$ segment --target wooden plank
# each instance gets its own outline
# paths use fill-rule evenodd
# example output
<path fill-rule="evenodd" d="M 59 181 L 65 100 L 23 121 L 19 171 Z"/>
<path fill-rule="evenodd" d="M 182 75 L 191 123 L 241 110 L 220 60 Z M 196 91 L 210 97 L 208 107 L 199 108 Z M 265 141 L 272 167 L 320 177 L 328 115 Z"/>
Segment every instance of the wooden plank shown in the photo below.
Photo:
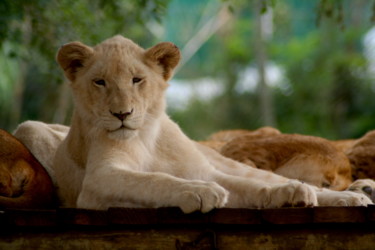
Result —
<path fill-rule="evenodd" d="M 168 225 L 187 224 L 185 225 L 200 224 L 261 224 L 261 218 L 260 211 L 256 209 L 217 209 L 205 214 L 199 212 L 195 212 L 190 214 L 185 214 L 178 208 L 169 208 L 147 209 L 116 208 L 115 208 L 110 208 L 108 211 L 110 223 L 114 224 L 131 225 L 143 225 L 147 224 Z"/>
<path fill-rule="evenodd" d="M 368 223 L 369 222 L 375 222 L 375 205 L 369 205 L 366 210 L 367 211 L 366 215 Z"/>
<path fill-rule="evenodd" d="M 218 231 L 216 234 L 218 249 L 296 249 L 300 250 L 323 249 L 349 249 L 362 250 L 374 249 L 375 243 L 375 234 L 371 228 L 369 229 L 363 226 L 358 227 L 358 224 L 336 224 L 332 225 L 322 224 L 314 224 L 304 225 L 300 224 L 298 225 L 261 225 L 257 228 L 242 227 L 241 230 L 235 230 L 233 226 L 222 232 Z"/>
<path fill-rule="evenodd" d="M 157 211 L 158 223 L 161 224 L 165 225 L 182 224 L 188 225 L 197 224 L 206 224 L 210 222 L 209 213 L 194 212 L 189 214 L 185 214 L 178 208 L 158 208 Z"/>
<path fill-rule="evenodd" d="M 108 210 L 108 217 L 109 223 L 113 224 L 126 225 L 138 225 L 157 224 L 158 220 L 157 215 L 157 209 L 148 209 L 126 208 L 111 208 L 109 209 Z"/>
<path fill-rule="evenodd" d="M 292 249 L 373 249 L 375 244 L 375 233 L 371 230 L 357 224 L 337 224 L 333 225 L 319 224 L 311 224 L 307 227 L 303 225 L 269 225 L 257 225 L 249 226 L 226 225 L 216 229 L 215 225 L 208 231 L 200 225 L 192 225 L 186 228 L 182 227 L 154 227 L 147 226 L 142 229 L 130 227 L 126 227 L 119 229 L 96 227 L 90 228 L 86 227 L 72 228 L 65 228 L 61 230 L 45 228 L 44 230 L 27 230 L 11 231 L 0 234 L 0 249 L 107 249 L 176 249 L 177 244 L 188 249 L 211 249 L 215 246 L 219 249 Z"/>
<path fill-rule="evenodd" d="M 14 209 L 10 210 L 6 210 L 4 214 L 5 218 L 4 220 L 8 225 L 15 226 L 19 226 L 23 227 L 24 226 L 45 227 L 56 226 L 57 224 L 57 218 L 56 211 L 54 210 L 27 210 L 17 209 Z"/>
<path fill-rule="evenodd" d="M 131 225 L 160 224 L 166 225 L 169 224 L 173 225 L 174 224 L 204 224 L 209 222 L 209 218 L 208 214 L 204 214 L 199 212 L 195 212 L 190 214 L 185 214 L 178 208 L 174 208 L 169 208 L 146 209 L 128 208 L 110 208 L 108 211 L 110 223 L 114 224 Z"/>
<path fill-rule="evenodd" d="M 108 220 L 107 211 L 93 210 L 80 209 L 70 208 L 61 208 L 57 210 L 57 212 L 58 218 L 57 218 L 59 225 L 81 225 L 100 226 L 104 226 L 108 225 Z"/>
<path fill-rule="evenodd" d="M 112 208 L 107 211 L 62 208 L 57 210 L 7 210 L 0 216 L 0 220 L 5 223 L 0 225 L 0 249 L 120 249 L 175 249 L 179 247 L 189 249 L 211 249 L 215 246 L 219 249 L 372 249 L 375 245 L 375 233 L 368 222 L 374 219 L 374 206 L 367 207 L 324 207 L 302 208 L 264 209 L 217 209 L 205 214 L 200 213 L 184 214 L 177 208 L 142 209 L 126 208 Z"/>
<path fill-rule="evenodd" d="M 257 209 L 233 209 L 225 208 L 223 209 L 216 209 L 209 213 L 210 219 L 210 223 L 217 224 L 223 224 L 225 225 L 230 224 L 243 225 L 256 224 L 260 224 L 262 218 L 261 214 L 261 210 Z"/>
<path fill-rule="evenodd" d="M 8 249 L 17 250 L 33 249 L 44 250 L 57 249 L 61 250 L 82 249 L 91 249 L 106 250 L 127 249 L 132 250 L 137 249 L 159 249 L 161 250 L 176 249 L 176 242 L 179 241 L 183 244 L 192 242 L 198 238 L 201 233 L 201 229 L 159 229 L 161 230 L 147 229 L 115 230 L 109 230 L 95 229 L 82 230 L 83 226 L 80 230 L 72 230 L 66 229 L 59 231 L 54 230 L 49 232 L 31 231 L 25 231 L 14 233 L 0 234 L 0 249 L 10 250 Z M 206 247 L 204 249 L 209 249 L 210 246 L 206 239 L 199 243 L 199 247 Z M 192 248 L 195 249 L 201 249 L 203 248 Z"/>
<path fill-rule="evenodd" d="M 280 208 L 278 209 L 265 209 L 261 210 L 262 218 L 263 221 L 267 223 L 276 224 L 303 224 L 312 223 L 313 221 L 313 208 Z"/>
<path fill-rule="evenodd" d="M 366 221 L 367 217 L 366 212 L 367 208 L 365 207 L 315 207 L 314 210 L 314 223 L 362 223 Z"/>
<path fill-rule="evenodd" d="M 368 207 L 325 207 L 303 208 L 260 209 L 217 209 L 205 214 L 198 212 L 189 214 L 185 214 L 178 208 L 139 209 L 135 208 L 111 208 L 107 211 L 90 210 L 67 208 L 62 208 L 55 210 L 7 210 L 0 212 L 0 219 L 1 225 L 26 226 L 48 226 L 71 225 L 103 226 L 112 225 L 189 225 L 206 224 L 227 225 L 231 224 L 236 225 L 281 224 L 292 224 L 327 223 L 354 223 L 375 222 L 375 206 Z"/>
<path fill-rule="evenodd" d="M 5 211 L 6 210 L 0 210 L 0 225 L 6 225 L 8 222 L 8 217 Z"/>

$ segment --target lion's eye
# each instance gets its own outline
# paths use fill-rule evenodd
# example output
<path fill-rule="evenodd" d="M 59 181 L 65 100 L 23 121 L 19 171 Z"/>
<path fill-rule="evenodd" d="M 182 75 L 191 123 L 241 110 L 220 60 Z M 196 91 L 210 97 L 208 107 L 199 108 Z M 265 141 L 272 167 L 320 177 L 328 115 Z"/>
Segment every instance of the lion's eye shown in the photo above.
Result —
<path fill-rule="evenodd" d="M 134 77 L 132 80 L 133 84 L 137 83 L 141 81 L 142 81 L 142 79 L 137 77 Z"/>
<path fill-rule="evenodd" d="M 94 83 L 97 85 L 101 86 L 105 86 L 106 84 L 105 80 L 101 79 L 97 79 L 99 80 L 94 80 Z"/>

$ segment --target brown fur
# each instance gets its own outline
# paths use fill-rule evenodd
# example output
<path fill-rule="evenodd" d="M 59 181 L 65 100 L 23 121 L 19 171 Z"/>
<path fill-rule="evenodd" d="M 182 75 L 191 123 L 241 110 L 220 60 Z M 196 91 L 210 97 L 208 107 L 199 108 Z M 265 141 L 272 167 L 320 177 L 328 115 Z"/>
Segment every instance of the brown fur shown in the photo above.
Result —
<path fill-rule="evenodd" d="M 4 208 L 49 208 L 55 205 L 54 187 L 50 177 L 43 167 L 24 145 L 13 136 L 5 131 L 0 129 L 0 206 Z"/>
<path fill-rule="evenodd" d="M 220 152 L 225 156 L 247 164 L 253 166 L 247 162 L 254 162 L 257 168 L 271 171 L 289 178 L 298 179 L 320 187 L 328 187 L 334 190 L 343 190 L 348 187 L 351 182 L 351 171 L 349 162 L 345 155 L 330 144 L 329 141 L 322 138 L 292 134 L 280 134 L 269 137 L 258 138 L 251 135 L 245 135 L 235 138 L 223 146 Z"/>
<path fill-rule="evenodd" d="M 217 132 L 213 134 L 205 141 L 200 141 L 199 143 L 203 145 L 207 146 L 219 152 L 220 152 L 222 147 L 228 142 L 234 139 L 235 138 L 246 135 L 248 139 L 249 138 L 260 138 L 272 136 L 277 135 L 281 133 L 280 131 L 274 128 L 270 127 L 261 127 L 260 129 L 254 130 L 237 129 L 233 130 L 224 130 Z M 253 163 L 249 160 L 247 164 L 249 165 L 253 165 L 255 168 L 255 164 Z"/>
<path fill-rule="evenodd" d="M 211 148 L 218 152 L 220 152 L 221 148 L 226 144 L 226 142 L 220 141 L 206 140 L 208 141 L 199 141 L 200 144 Z"/>
<path fill-rule="evenodd" d="M 256 130 L 246 130 L 242 129 L 230 130 L 226 130 L 220 131 L 211 135 L 208 139 L 208 141 L 213 141 L 228 142 L 235 138 L 239 136 L 247 135 L 248 136 L 252 136 L 257 138 L 261 137 L 265 137 L 277 135 L 281 134 L 282 133 L 278 130 L 274 128 L 270 127 L 262 127 Z"/>
<path fill-rule="evenodd" d="M 371 131 L 366 133 L 363 137 L 357 140 L 353 144 L 350 148 L 346 150 L 347 157 L 348 157 L 351 163 L 353 175 L 353 179 L 364 179 L 368 178 L 375 179 L 375 131 Z"/>
<path fill-rule="evenodd" d="M 353 139 L 343 139 L 345 140 L 341 140 L 331 141 L 331 142 L 337 149 L 345 153 L 350 149 L 353 147 L 357 140 Z"/>

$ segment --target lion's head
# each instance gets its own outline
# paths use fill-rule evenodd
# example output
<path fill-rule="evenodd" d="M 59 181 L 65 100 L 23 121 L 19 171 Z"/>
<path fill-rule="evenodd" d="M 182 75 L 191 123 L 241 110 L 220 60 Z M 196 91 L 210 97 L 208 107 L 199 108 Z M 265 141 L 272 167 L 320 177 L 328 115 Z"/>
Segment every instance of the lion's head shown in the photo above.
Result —
<path fill-rule="evenodd" d="M 57 55 L 57 60 L 64 72 L 66 77 L 70 80 L 76 108 L 76 112 L 88 128 L 93 128 L 97 130 L 106 131 L 111 138 L 127 139 L 133 137 L 140 129 L 160 116 L 165 108 L 164 93 L 167 86 L 167 80 L 171 77 L 173 70 L 180 60 L 180 51 L 174 44 L 167 42 L 160 43 L 149 49 L 145 50 L 130 40 L 120 36 L 115 36 L 94 47 L 90 47 L 79 42 L 68 43 L 60 48 Z"/>

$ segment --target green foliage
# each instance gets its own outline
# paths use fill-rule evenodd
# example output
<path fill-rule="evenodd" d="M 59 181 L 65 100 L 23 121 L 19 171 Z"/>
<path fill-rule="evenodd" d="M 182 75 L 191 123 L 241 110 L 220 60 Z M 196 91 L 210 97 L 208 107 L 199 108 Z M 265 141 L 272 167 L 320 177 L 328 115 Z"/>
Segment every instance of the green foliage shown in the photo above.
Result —
<path fill-rule="evenodd" d="M 363 118 L 362 107 L 358 106 L 362 100 L 367 99 L 370 104 L 373 93 L 366 70 L 368 65 L 361 48 L 358 43 L 363 33 L 348 29 L 338 32 L 335 25 L 329 23 L 321 24 L 321 28 L 311 32 L 305 37 L 292 39 L 286 44 L 274 44 L 272 55 L 286 68 L 288 89 L 287 93 L 282 93 L 281 89 L 276 89 L 275 96 L 277 104 L 277 113 L 280 129 L 286 132 L 295 132 L 318 135 L 330 138 L 346 138 L 358 136 L 373 128 L 367 121 L 361 125 L 357 122 Z"/>
<path fill-rule="evenodd" d="M 166 7 L 169 0 L 144 0 L 140 1 L 132 0 L 128 1 L 124 0 L 94 0 L 90 1 L 86 0 L 70 0 L 48 1 L 43 0 L 23 1 L 17 1 L 5 0 L 2 5 L 4 8 L 0 10 L 1 15 L 0 32 L 0 42 L 7 40 L 20 43 L 30 42 L 31 47 L 39 51 L 46 56 L 50 58 L 62 43 L 74 40 L 80 40 L 89 42 L 95 44 L 117 33 L 125 34 L 143 42 L 147 41 L 151 36 L 144 27 L 146 22 L 150 20 L 159 20 L 166 10 Z M 29 27 L 29 31 L 24 29 L 25 22 L 30 22 Z"/>
<path fill-rule="evenodd" d="M 281 67 L 285 73 L 285 78 L 271 89 L 278 128 L 287 133 L 301 133 L 322 136 L 333 139 L 358 137 L 375 128 L 374 85 L 368 71 L 368 62 L 365 58 L 362 43 L 363 36 L 370 27 L 369 8 L 371 1 L 316 1 L 280 0 L 275 2 L 273 10 L 274 22 L 274 31 L 272 39 L 266 42 L 268 58 Z M 225 1 L 231 4 L 234 16 L 231 24 L 205 44 L 220 52 L 201 59 L 206 61 L 202 64 L 209 64 L 217 71 L 209 73 L 224 81 L 224 93 L 212 100 L 193 100 L 186 111 L 173 111 L 172 115 L 189 135 L 197 139 L 203 139 L 209 134 L 219 129 L 238 128 L 254 129 L 263 125 L 259 108 L 259 95 L 256 91 L 239 94 L 235 89 L 238 79 L 238 73 L 245 68 L 253 65 L 254 51 L 253 15 L 248 2 L 239 1 Z M 194 74 L 204 74 L 199 71 Z"/>
<path fill-rule="evenodd" d="M 5 65 L 0 71 L 1 82 L 0 87 L 0 127 L 12 130 L 21 120 L 32 119 L 43 120 L 47 122 L 52 122 L 58 106 L 63 79 L 62 74 L 54 61 L 56 51 L 63 44 L 75 40 L 80 40 L 92 46 L 103 40 L 116 34 L 122 34 L 135 40 L 145 46 L 151 46 L 156 40 L 146 26 L 149 21 L 156 22 L 160 21 L 166 10 L 169 0 L 78 0 L 62 0 L 54 1 L 42 0 L 24 1 L 3 0 L 0 5 L 0 47 L 2 52 L 0 56 L 0 65 Z"/>
<path fill-rule="evenodd" d="M 2 107 L 0 110 L 0 117 L 8 117 L 9 115 L 11 98 L 8 94 L 13 92 L 13 83 L 17 81 L 17 61 L 13 58 L 7 56 L 11 53 L 9 52 L 15 48 L 9 43 L 4 43 L 2 48 L 0 50 L 0 74 L 1 78 L 0 85 L 0 107 Z"/>
<path fill-rule="evenodd" d="M 54 122 L 56 113 L 60 113 L 65 96 L 61 87 L 63 80 L 62 75 L 54 61 L 54 55 L 60 45 L 73 40 L 78 40 L 93 45 L 115 34 L 122 34 L 147 47 L 159 41 L 160 37 L 156 38 L 150 24 L 157 22 L 162 23 L 165 30 L 164 39 L 174 42 L 181 48 L 225 5 L 230 5 L 231 20 L 206 41 L 178 73 L 177 78 L 191 79 L 209 76 L 220 80 L 223 93 L 209 100 L 193 99 L 185 110 L 171 109 L 170 114 L 191 137 L 200 140 L 216 130 L 235 128 L 255 129 L 263 125 L 258 89 L 241 93 L 236 89 L 241 71 L 255 65 L 256 43 L 253 1 L 241 0 L 90 0 L 41 0 L 25 1 L 3 0 L 0 6 L 0 90 L 0 127 L 12 130 L 21 120 L 32 119 Z M 318 135 L 334 139 L 356 137 L 375 127 L 375 106 L 373 77 L 368 70 L 368 60 L 364 57 L 363 36 L 371 26 L 370 21 L 374 16 L 375 2 L 368 0 L 355 1 L 345 0 L 321 0 L 311 1 L 289 0 L 264 0 L 262 11 L 272 10 L 273 19 L 272 36 L 264 42 L 268 59 L 280 67 L 285 75 L 277 84 L 270 87 L 274 105 L 274 112 L 278 127 L 284 132 Z"/>

